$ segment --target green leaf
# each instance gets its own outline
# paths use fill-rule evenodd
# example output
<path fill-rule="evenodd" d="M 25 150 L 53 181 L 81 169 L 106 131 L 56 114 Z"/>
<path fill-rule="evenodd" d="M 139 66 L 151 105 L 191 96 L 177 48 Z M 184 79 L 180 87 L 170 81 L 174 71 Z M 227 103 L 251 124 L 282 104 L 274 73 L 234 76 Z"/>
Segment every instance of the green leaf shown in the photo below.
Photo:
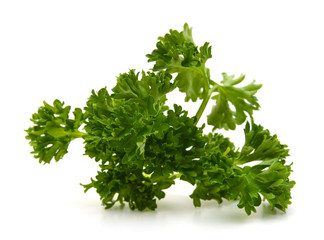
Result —
<path fill-rule="evenodd" d="M 114 93 L 113 98 L 118 99 L 122 99 L 127 100 L 131 99 L 136 102 L 142 107 L 145 112 L 152 115 L 156 115 L 159 111 L 163 111 L 167 109 L 164 104 L 166 100 L 166 94 L 173 90 L 175 86 L 171 81 L 172 76 L 164 71 L 161 71 L 157 73 L 149 72 L 145 73 L 143 70 L 141 74 L 141 79 L 139 79 L 141 73 L 136 73 L 135 70 L 130 70 L 129 73 L 120 74 L 117 80 L 116 86 L 112 89 Z"/>
<path fill-rule="evenodd" d="M 175 82 L 179 88 L 180 91 L 186 93 L 185 101 L 191 100 L 195 102 L 199 98 L 203 98 L 207 96 L 209 87 L 209 69 L 205 68 L 205 64 L 208 59 L 212 57 L 211 52 L 211 48 L 207 42 L 203 46 L 199 48 L 194 44 L 192 36 L 192 30 L 186 23 L 182 32 L 178 32 L 177 30 L 172 30 L 163 37 L 158 37 L 159 41 L 156 45 L 157 49 L 153 50 L 151 54 L 147 54 L 148 60 L 150 62 L 155 62 L 153 69 L 154 71 L 165 70 L 169 73 L 177 73 L 177 77 L 175 78 Z"/>
<path fill-rule="evenodd" d="M 230 76 L 223 72 L 223 85 L 218 85 L 214 90 L 217 94 L 211 98 L 216 100 L 216 105 L 213 106 L 212 111 L 207 117 L 208 124 L 214 126 L 214 129 L 219 128 L 229 129 L 234 130 L 236 126 L 241 124 L 245 122 L 247 114 L 252 117 L 253 111 L 259 109 L 259 105 L 255 96 L 256 92 L 263 86 L 259 84 L 255 84 L 255 81 L 245 86 L 240 88 L 235 86 L 243 81 L 246 76 L 242 75 L 238 78 L 235 79 L 233 74 Z"/>
<path fill-rule="evenodd" d="M 88 115 L 92 117 L 96 116 L 97 117 L 108 116 L 113 110 L 113 105 L 112 100 L 106 88 L 101 88 L 97 93 L 96 93 L 93 89 L 91 93 L 92 93 L 87 102 L 87 106 L 84 108 L 86 116 L 88 117 Z"/>
<path fill-rule="evenodd" d="M 127 73 L 120 74 L 118 78 L 117 77 L 117 82 L 116 86 L 112 89 L 114 93 L 114 98 L 119 98 L 128 99 L 132 98 L 134 99 L 138 98 L 143 99 L 147 98 L 148 96 L 152 96 L 156 101 L 174 89 L 174 84 L 171 83 L 172 76 L 164 71 L 160 71 L 156 73 L 150 72 L 145 73 L 143 70 L 141 73 L 141 79 L 139 79 L 140 73 L 136 73 L 134 68 Z"/>
<path fill-rule="evenodd" d="M 245 143 L 242 149 L 240 158 L 235 162 L 238 164 L 242 164 L 247 163 L 253 161 L 258 161 L 263 160 L 261 161 L 269 160 L 277 158 L 282 159 L 289 156 L 289 150 L 287 149 L 287 145 L 281 144 L 276 135 L 271 135 L 269 130 L 265 129 L 260 125 L 253 124 L 251 126 L 248 121 L 244 130 L 245 136 Z"/>
<path fill-rule="evenodd" d="M 34 154 L 34 157 L 39 159 L 39 162 L 48 163 L 54 158 L 58 162 L 68 152 L 67 150 L 70 143 L 73 139 L 83 137 L 84 133 L 78 131 L 78 129 L 84 121 L 82 110 L 77 108 L 73 111 L 74 119 L 69 119 L 69 114 L 71 107 L 69 106 L 64 107 L 64 102 L 60 102 L 59 100 L 55 100 L 52 106 L 44 102 L 44 105 L 39 108 L 37 113 L 33 114 L 31 120 L 35 125 L 26 130 L 27 134 L 26 139 L 30 140 L 30 144 L 33 148 L 32 154 Z"/>
<path fill-rule="evenodd" d="M 254 200 L 252 205 L 251 198 L 252 200 L 251 193 L 255 197 L 260 194 L 269 202 L 272 208 L 276 208 L 282 211 L 286 210 L 290 203 L 291 195 L 291 190 L 295 184 L 295 182 L 290 180 L 289 177 L 292 171 L 291 166 L 286 164 L 285 158 L 289 156 L 287 146 L 280 143 L 276 135 L 271 135 L 268 130 L 259 125 L 247 123 L 244 131 L 245 133 L 245 143 L 240 154 L 236 160 L 235 159 L 236 168 L 240 169 L 239 165 L 255 161 L 260 162 L 250 167 L 244 167 L 242 172 L 237 175 L 240 180 L 232 188 L 239 192 L 240 200 L 239 207 L 244 207 L 247 213 L 249 214 L 255 209 L 253 208 L 259 201 Z"/>

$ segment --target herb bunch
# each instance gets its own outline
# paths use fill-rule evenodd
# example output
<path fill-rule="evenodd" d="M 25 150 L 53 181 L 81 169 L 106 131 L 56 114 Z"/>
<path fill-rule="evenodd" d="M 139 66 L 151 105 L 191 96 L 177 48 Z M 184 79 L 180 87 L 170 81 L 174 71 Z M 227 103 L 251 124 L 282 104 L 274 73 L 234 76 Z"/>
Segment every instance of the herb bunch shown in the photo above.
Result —
<path fill-rule="evenodd" d="M 130 208 L 140 210 L 149 209 L 154 210 L 157 206 L 157 200 L 165 197 L 164 190 L 172 186 L 177 178 L 192 184 L 195 188 L 190 196 L 195 207 L 201 206 L 201 200 L 216 200 L 219 204 L 224 200 L 238 200 L 238 207 L 243 208 L 249 216 L 264 199 L 273 207 L 285 212 L 290 203 L 291 190 L 296 182 L 290 180 L 291 164 L 286 164 L 289 150 L 286 145 L 280 143 L 276 135 L 271 135 L 269 131 L 254 123 L 253 112 L 260 107 L 255 95 L 262 86 L 254 81 L 242 87 L 238 86 L 245 78 L 244 74 L 238 77 L 224 73 L 219 84 L 210 78 L 210 71 L 205 64 L 212 57 L 211 47 L 207 41 L 202 47 L 195 46 L 192 36 L 192 29 L 185 23 L 183 31 L 172 30 L 163 37 L 159 37 L 155 49 L 147 55 L 148 61 L 155 63 L 152 71 L 137 72 L 133 70 L 119 75 L 115 86 L 110 92 L 105 88 L 92 92 L 84 108 L 74 108 L 73 118 L 68 117 L 72 107 L 64 106 L 64 102 L 55 99 L 52 105 L 45 102 L 31 118 L 34 125 L 25 131 L 33 149 L 32 154 L 43 164 L 61 160 L 68 151 L 69 142 L 77 138 L 84 138 L 85 154 L 96 161 L 100 167 L 96 177 L 91 179 L 89 184 L 80 184 L 85 188 L 85 192 L 92 188 L 96 190 L 105 208 L 111 208 L 117 202 L 124 206 L 125 201 Z M 166 104 L 167 94 L 176 89 L 185 94 L 185 100 L 194 102 L 201 99 L 201 104 L 195 116 L 191 116 L 179 105 L 174 105 L 171 110 Z M 245 142 L 241 150 L 237 149 L 231 141 L 216 131 L 218 129 L 235 130 L 236 126 L 244 123 Z M 213 126 L 213 131 L 206 134 L 202 131 L 206 125 L 196 126 L 210 100 L 214 103 L 206 123 Z M 84 131 L 79 129 L 84 125 Z"/>

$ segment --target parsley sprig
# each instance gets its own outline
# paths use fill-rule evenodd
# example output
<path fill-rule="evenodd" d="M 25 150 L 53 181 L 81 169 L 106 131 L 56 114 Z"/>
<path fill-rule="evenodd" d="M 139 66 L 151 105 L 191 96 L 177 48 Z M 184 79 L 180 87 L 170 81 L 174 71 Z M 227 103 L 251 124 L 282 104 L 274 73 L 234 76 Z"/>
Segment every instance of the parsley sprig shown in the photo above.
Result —
<path fill-rule="evenodd" d="M 84 138 L 85 154 L 97 161 L 100 167 L 96 177 L 91 179 L 89 184 L 81 184 L 87 191 L 92 188 L 96 190 L 105 208 L 110 208 L 117 203 L 123 205 L 127 202 L 131 209 L 143 210 L 148 209 L 154 210 L 157 206 L 157 200 L 165 197 L 164 190 L 175 184 L 175 179 L 186 181 L 196 187 L 190 196 L 195 207 L 201 206 L 201 200 L 216 200 L 219 204 L 224 200 L 238 200 L 238 207 L 243 208 L 248 215 L 256 211 L 256 207 L 260 205 L 263 199 L 269 202 L 270 206 L 285 212 L 290 203 L 291 190 L 296 182 L 290 180 L 291 164 L 286 164 L 286 159 L 289 155 L 287 146 L 280 143 L 276 135 L 271 135 L 269 131 L 254 123 L 253 112 L 259 109 L 259 104 L 255 95 L 262 86 L 254 81 L 242 87 L 237 86 L 246 79 L 244 75 L 237 77 L 223 73 L 223 79 L 218 83 L 211 79 L 209 70 L 206 66 L 206 61 L 212 57 L 210 44 L 207 42 L 201 47 L 196 46 L 193 40 L 191 28 L 185 23 L 183 31 L 172 30 L 164 36 L 159 38 L 155 49 L 147 55 L 148 61 L 154 63 L 152 71 L 137 72 L 133 70 L 119 75 L 115 86 L 110 92 L 105 88 L 92 92 L 83 110 L 77 108 L 73 111 L 74 119 L 70 118 L 71 107 L 58 100 L 51 105 L 45 102 L 31 118 L 34 125 L 25 131 L 33 149 L 32 154 L 43 164 L 49 163 L 53 160 L 58 161 L 66 154 L 70 142 L 77 138 Z M 176 89 L 185 94 L 185 100 L 194 102 L 200 99 L 201 104 L 195 116 L 191 116 L 179 105 L 174 105 L 172 109 L 166 104 L 167 94 Z M 218 129 L 235 130 L 236 126 L 245 123 L 245 144 L 240 150 L 227 138 L 214 130 Z M 213 131 L 206 134 L 204 130 L 205 125 L 197 125 L 209 101 L 213 101 L 214 105 L 207 117 L 207 123 L 213 127 Z M 84 124 L 84 131 L 78 130 Z"/>

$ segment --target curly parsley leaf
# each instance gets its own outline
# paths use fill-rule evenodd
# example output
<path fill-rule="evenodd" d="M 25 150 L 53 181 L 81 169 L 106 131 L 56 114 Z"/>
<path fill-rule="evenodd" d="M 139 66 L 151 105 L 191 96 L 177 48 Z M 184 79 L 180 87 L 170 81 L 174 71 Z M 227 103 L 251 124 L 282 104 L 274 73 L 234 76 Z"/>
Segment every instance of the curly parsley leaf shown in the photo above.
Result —
<path fill-rule="evenodd" d="M 144 99 L 149 96 L 153 97 L 155 100 L 159 100 L 174 89 L 175 87 L 173 83 L 171 83 L 172 76 L 166 72 L 162 71 L 156 73 L 150 72 L 145 73 L 143 70 L 141 73 L 141 80 L 140 77 L 140 72 L 136 73 L 134 68 L 127 73 L 120 74 L 117 80 L 116 86 L 112 89 L 114 93 L 114 98 L 121 99 L 128 99 L 132 98 L 134 99 L 138 98 L 140 99 Z"/>
<path fill-rule="evenodd" d="M 204 136 L 206 143 L 201 154 L 199 161 L 196 161 L 195 172 L 200 172 L 194 178 L 192 182 L 196 186 L 193 192 L 190 196 L 193 200 L 194 206 L 199 207 L 201 206 L 201 200 L 215 200 L 219 203 L 223 203 L 223 199 L 230 199 L 230 190 L 229 179 L 231 179 L 233 175 L 234 162 L 234 158 L 237 154 L 235 150 L 234 144 L 220 134 L 210 134 Z M 237 199 L 235 198 L 231 200 Z"/>
<path fill-rule="evenodd" d="M 256 164 L 249 166 L 245 166 L 240 174 L 240 189 L 238 194 L 240 197 L 239 207 L 244 208 L 247 213 L 255 212 L 255 206 L 260 205 L 259 199 L 261 194 L 269 203 L 271 207 L 285 212 L 288 206 L 291 202 L 291 190 L 295 184 L 295 181 L 291 181 L 289 177 L 292 171 L 291 168 L 291 164 L 287 165 L 285 158 L 289 156 L 287 146 L 280 143 L 276 135 L 271 135 L 269 131 L 259 125 L 246 123 L 245 131 L 245 143 L 239 157 L 234 161 L 237 166 L 252 162 L 256 162 Z"/>
<path fill-rule="evenodd" d="M 152 131 L 157 131 L 155 127 L 165 128 L 164 124 L 159 122 L 160 117 L 157 116 L 169 108 L 165 104 L 166 98 L 165 94 L 173 89 L 173 85 L 170 82 L 170 75 L 161 72 L 156 74 L 154 73 L 147 73 L 142 72 L 142 78 L 139 80 L 139 73 L 135 73 L 133 69 L 129 73 L 121 74 L 117 79 L 117 83 L 113 90 L 113 94 L 109 95 L 108 91 L 104 88 L 98 91 L 98 93 L 93 92 L 87 103 L 86 111 L 87 117 L 85 142 L 86 154 L 91 157 L 95 157 L 96 161 L 109 159 L 112 152 L 107 150 L 112 146 L 116 146 L 121 152 L 127 152 L 123 160 L 131 159 L 137 154 L 142 154 L 147 137 Z"/>
<path fill-rule="evenodd" d="M 39 159 L 39 162 L 48 163 L 54 158 L 58 162 L 68 151 L 67 150 L 70 143 L 73 139 L 82 137 L 84 133 L 77 131 L 83 122 L 83 114 L 81 109 L 77 108 L 73 111 L 74 119 L 69 118 L 71 107 L 69 106 L 64 107 L 64 102 L 60 102 L 59 100 L 54 100 L 53 106 L 44 102 L 44 106 L 40 107 L 37 113 L 33 114 L 31 120 L 35 125 L 26 130 L 27 134 L 26 139 L 30 140 L 30 144 L 33 148 L 32 154 L 34 154 L 34 157 Z"/>
<path fill-rule="evenodd" d="M 130 70 L 129 73 L 120 74 L 118 78 L 116 86 L 112 89 L 114 93 L 113 97 L 116 99 L 131 99 L 141 105 L 149 114 L 154 115 L 158 113 L 159 111 L 167 109 L 165 105 L 166 98 L 166 94 L 174 90 L 175 86 L 171 81 L 172 77 L 171 75 L 165 72 L 161 71 L 157 73 L 149 72 L 146 73 L 142 71 L 140 80 L 140 73 L 136 73 L 135 70 Z"/>
<path fill-rule="evenodd" d="M 91 183 L 83 186 L 85 187 L 85 191 L 87 191 L 91 188 L 95 188 L 100 197 L 102 203 L 107 209 L 113 207 L 117 201 L 122 205 L 127 202 L 131 210 L 137 209 L 141 211 L 147 209 L 153 210 L 157 207 L 156 200 L 164 198 L 165 196 L 163 189 L 169 188 L 174 182 L 174 178 L 169 177 L 151 179 L 144 176 L 140 168 L 132 168 L 127 165 L 123 164 L 116 165 L 110 162 L 109 165 L 102 166 L 102 170 L 98 172 L 95 180 L 91 178 Z"/>
<path fill-rule="evenodd" d="M 242 149 L 241 154 L 239 158 L 236 162 L 238 164 L 244 164 L 253 161 L 261 161 L 277 158 L 281 159 L 286 158 L 289 154 L 289 149 L 288 151 L 287 146 L 280 143 L 276 135 L 271 135 L 269 130 L 265 129 L 260 125 L 252 124 L 251 126 L 248 121 L 244 129 L 245 137 L 245 143 Z"/>
<path fill-rule="evenodd" d="M 169 110 L 166 115 L 160 113 L 158 116 L 147 118 L 145 124 L 140 123 L 144 120 L 137 115 L 134 112 L 134 104 L 131 108 L 126 108 L 135 116 L 122 124 L 127 124 L 127 130 L 134 131 L 130 134 L 121 133 L 117 126 L 112 125 L 110 129 L 103 128 L 104 133 L 96 131 L 103 147 L 97 145 L 97 147 L 92 149 L 99 151 L 103 148 L 106 150 L 101 159 L 101 169 L 95 179 L 92 179 L 90 184 L 84 185 L 86 191 L 92 187 L 96 189 L 101 198 L 103 204 L 106 208 L 110 208 L 117 202 L 123 203 L 127 201 L 131 209 L 137 209 L 142 210 L 147 209 L 156 209 L 156 200 L 163 198 L 166 194 L 162 191 L 174 184 L 174 180 L 184 164 L 184 162 L 198 156 L 186 150 L 190 146 L 203 145 L 204 143 L 200 138 L 202 134 L 202 130 L 193 125 L 194 119 L 187 117 L 187 112 L 182 111 L 181 107 L 175 105 L 175 110 Z M 86 147 L 93 144 L 93 135 L 91 138 L 85 137 Z M 113 114 L 108 116 L 113 124 L 116 116 Z M 119 109 L 126 107 L 131 102 L 125 101 Z M 96 153 L 92 152 L 90 153 L 96 156 Z"/>
<path fill-rule="evenodd" d="M 261 88 L 262 84 L 255 84 L 255 81 L 243 87 L 237 87 L 235 86 L 243 81 L 246 76 L 242 75 L 236 79 L 233 75 L 228 75 L 225 73 L 223 73 L 223 80 L 220 82 L 224 85 L 218 85 L 214 91 L 218 93 L 211 98 L 216 100 L 216 105 L 214 105 L 211 112 L 207 117 L 208 124 L 214 126 L 214 128 L 221 128 L 234 130 L 236 126 L 241 124 L 245 122 L 247 115 L 252 116 L 254 110 L 259 110 L 259 105 L 255 96 L 256 92 Z M 230 104 L 234 105 L 234 109 L 232 108 Z"/>
<path fill-rule="evenodd" d="M 177 77 L 174 80 L 180 91 L 186 93 L 185 101 L 191 100 L 195 102 L 198 98 L 203 99 L 208 93 L 210 76 L 209 75 L 209 69 L 205 67 L 205 64 L 208 59 L 212 57 L 211 52 L 211 48 L 207 41 L 202 47 L 198 48 L 193 41 L 192 34 L 192 29 L 185 23 L 183 31 L 179 32 L 176 30 L 172 30 L 163 37 L 158 37 L 159 41 L 156 45 L 157 49 L 153 50 L 151 54 L 147 54 L 148 60 L 150 62 L 155 62 L 153 69 L 154 71 L 165 70 L 169 73 L 177 73 Z"/>

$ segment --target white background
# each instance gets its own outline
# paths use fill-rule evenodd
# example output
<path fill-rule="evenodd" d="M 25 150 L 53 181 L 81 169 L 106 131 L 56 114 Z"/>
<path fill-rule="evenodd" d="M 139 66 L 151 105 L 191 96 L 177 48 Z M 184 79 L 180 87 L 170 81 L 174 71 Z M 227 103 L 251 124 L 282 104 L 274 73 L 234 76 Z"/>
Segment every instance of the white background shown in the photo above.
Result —
<path fill-rule="evenodd" d="M 323 130 L 323 105 L 324 27 L 324 7 L 320 1 L 175 1 L 67 1 L 8 1 L 0 1 L 0 135 L 1 162 L 0 173 L 1 194 L 0 201 L 0 239 L 174 239 L 208 238 L 213 239 L 278 239 L 304 237 L 311 239 L 323 239 Z M 269 212 L 266 203 L 258 208 L 258 213 L 249 217 L 233 203 L 225 203 L 219 206 L 214 202 L 207 202 L 200 208 L 194 208 L 189 196 L 192 186 L 181 183 L 167 191 L 167 197 L 158 203 L 159 207 L 155 212 L 130 211 L 127 206 L 121 211 L 118 206 L 110 210 L 104 210 L 94 190 L 84 194 L 80 183 L 88 183 L 90 177 L 94 177 L 98 168 L 94 161 L 83 155 L 82 141 L 77 140 L 71 144 L 69 152 L 62 161 L 44 166 L 30 155 L 31 148 L 25 138 L 25 131 L 32 123 L 28 120 L 45 99 L 49 104 L 57 97 L 73 107 L 84 107 L 92 89 L 97 90 L 107 85 L 108 89 L 114 86 L 116 76 L 132 68 L 148 70 L 153 66 L 147 62 L 145 55 L 153 50 L 158 36 L 163 35 L 171 28 L 180 30 L 186 21 L 191 26 L 196 44 L 201 45 L 206 41 L 211 42 L 213 57 L 208 63 L 213 79 L 219 82 L 222 71 L 231 74 L 246 74 L 247 83 L 255 79 L 264 86 L 257 94 L 261 108 L 255 115 L 255 121 L 262 124 L 278 135 L 281 142 L 288 144 L 291 150 L 288 162 L 294 162 L 292 177 L 297 183 L 293 191 L 292 203 L 286 214 Z M 237 132 L 223 132 L 240 146 L 242 142 L 242 132 L 240 127 Z M 184 97 L 180 94 L 172 94 L 170 102 L 182 103 Z M 197 104 L 189 103 L 183 105 L 194 115 Z"/>

